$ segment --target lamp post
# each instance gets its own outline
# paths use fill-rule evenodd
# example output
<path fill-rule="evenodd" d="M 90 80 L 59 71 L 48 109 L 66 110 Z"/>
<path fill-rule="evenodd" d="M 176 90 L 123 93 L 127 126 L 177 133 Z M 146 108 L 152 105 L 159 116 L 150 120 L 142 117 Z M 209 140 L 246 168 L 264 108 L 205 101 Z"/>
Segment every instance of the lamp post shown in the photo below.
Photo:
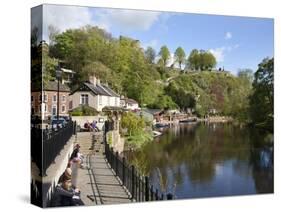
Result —
<path fill-rule="evenodd" d="M 58 81 L 57 88 L 57 122 L 59 119 L 59 101 L 60 97 L 59 99 L 60 87 L 60 80 L 62 76 L 62 72 L 59 65 L 57 67 L 56 73 L 57 83 Z"/>

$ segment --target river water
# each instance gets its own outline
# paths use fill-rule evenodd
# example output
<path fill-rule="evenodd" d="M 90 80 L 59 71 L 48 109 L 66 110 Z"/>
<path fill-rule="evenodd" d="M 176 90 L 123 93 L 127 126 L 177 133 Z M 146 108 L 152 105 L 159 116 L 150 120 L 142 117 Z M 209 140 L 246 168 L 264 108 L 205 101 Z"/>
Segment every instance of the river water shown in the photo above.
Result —
<path fill-rule="evenodd" d="M 175 195 L 177 199 L 237 195 L 244 195 L 262 193 L 273 193 L 273 148 L 270 141 L 273 138 L 264 133 L 253 129 L 236 127 L 230 124 L 200 123 L 195 124 L 185 123 L 162 130 L 164 134 L 146 145 L 140 150 L 127 154 L 129 161 L 136 166 L 141 173 L 150 177 L 150 182 L 154 187 L 165 193 L 171 193 Z"/>

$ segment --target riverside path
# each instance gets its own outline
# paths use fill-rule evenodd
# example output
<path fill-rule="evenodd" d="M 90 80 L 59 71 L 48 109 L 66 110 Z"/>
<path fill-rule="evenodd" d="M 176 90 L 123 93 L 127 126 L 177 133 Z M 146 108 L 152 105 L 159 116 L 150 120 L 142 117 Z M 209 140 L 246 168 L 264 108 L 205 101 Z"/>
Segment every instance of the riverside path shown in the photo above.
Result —
<path fill-rule="evenodd" d="M 87 132 L 81 132 L 77 133 L 77 137 L 76 142 L 81 146 L 80 151 L 84 156 L 86 165 L 90 168 L 86 169 L 79 169 L 78 176 L 78 187 L 81 191 L 81 199 L 85 205 L 97 205 L 106 204 L 127 203 L 132 202 L 130 195 L 127 191 L 125 187 L 123 187 L 121 181 L 116 176 L 114 172 L 110 167 L 106 160 L 104 153 L 103 132 L 97 132 L 93 137 L 93 133 Z"/>

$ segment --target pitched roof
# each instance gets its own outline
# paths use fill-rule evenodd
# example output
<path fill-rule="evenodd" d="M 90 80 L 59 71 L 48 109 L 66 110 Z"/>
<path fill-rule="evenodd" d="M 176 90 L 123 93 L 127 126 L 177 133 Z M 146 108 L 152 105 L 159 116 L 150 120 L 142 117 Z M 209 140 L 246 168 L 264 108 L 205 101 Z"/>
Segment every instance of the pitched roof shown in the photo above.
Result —
<path fill-rule="evenodd" d="M 105 90 L 101 88 L 103 87 L 96 85 L 95 87 L 94 84 L 88 82 L 84 82 L 84 83 L 94 94 L 99 95 L 110 96 L 110 94 L 109 94 L 105 91 L 103 91 Z"/>
<path fill-rule="evenodd" d="M 39 92 L 43 90 L 46 91 L 57 91 L 58 87 L 58 85 L 57 81 L 48 81 L 48 82 L 43 84 L 43 86 L 42 87 L 42 82 L 35 84 L 37 83 L 32 83 L 31 86 L 31 90 L 34 92 Z M 65 84 L 62 84 L 60 81 L 59 85 L 60 91 L 63 92 L 70 92 L 70 88 Z"/>
<path fill-rule="evenodd" d="M 43 90 L 48 91 L 57 91 L 58 87 L 58 83 L 55 81 L 51 81 L 47 82 L 44 86 L 43 84 Z M 65 92 L 70 92 L 70 89 L 66 84 L 62 84 L 60 81 L 59 85 L 60 91 Z"/>
<path fill-rule="evenodd" d="M 119 95 L 114 91 L 106 85 L 102 84 L 97 84 L 96 86 L 93 84 L 87 81 L 83 83 L 78 89 L 74 90 L 71 94 L 72 94 L 79 90 L 81 91 L 81 87 L 82 89 L 84 88 L 81 86 L 85 86 L 96 95 L 110 96 L 115 97 L 119 97 Z"/>
<path fill-rule="evenodd" d="M 105 91 L 106 89 L 107 94 L 108 92 L 110 96 L 119 97 L 119 95 L 114 91 L 106 85 L 104 84 L 100 84 L 99 86 L 103 88 Z"/>

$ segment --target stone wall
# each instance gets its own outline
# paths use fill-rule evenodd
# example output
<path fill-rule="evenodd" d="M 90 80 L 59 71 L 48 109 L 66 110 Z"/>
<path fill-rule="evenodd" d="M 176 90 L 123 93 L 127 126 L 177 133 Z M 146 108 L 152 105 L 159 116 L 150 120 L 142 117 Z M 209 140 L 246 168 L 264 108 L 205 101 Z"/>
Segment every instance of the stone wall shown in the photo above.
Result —
<path fill-rule="evenodd" d="M 85 123 L 88 121 L 91 123 L 93 122 L 93 120 L 97 121 L 97 126 L 99 130 L 103 130 L 104 128 L 105 121 L 107 120 L 107 116 L 98 115 L 96 116 L 73 116 L 72 119 L 74 121 L 76 121 L 77 125 L 79 125 L 83 128 Z"/>

